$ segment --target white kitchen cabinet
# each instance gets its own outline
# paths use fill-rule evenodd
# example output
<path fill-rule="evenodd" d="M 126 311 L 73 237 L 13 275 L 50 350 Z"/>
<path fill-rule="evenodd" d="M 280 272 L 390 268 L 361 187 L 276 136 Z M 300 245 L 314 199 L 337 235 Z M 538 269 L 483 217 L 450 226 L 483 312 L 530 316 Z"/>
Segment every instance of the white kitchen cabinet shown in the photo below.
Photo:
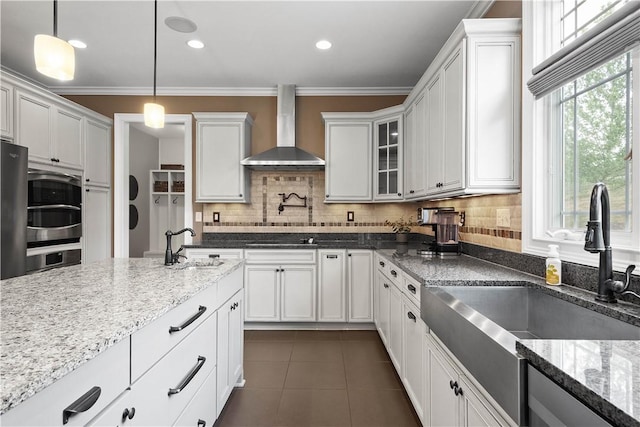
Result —
<path fill-rule="evenodd" d="M 316 250 L 298 250 L 294 251 L 254 249 L 256 250 L 245 250 L 245 257 L 247 264 L 245 268 L 245 292 L 246 308 L 245 321 L 270 322 L 299 322 L 316 321 L 316 290 L 317 286 L 316 269 Z"/>
<path fill-rule="evenodd" d="M 437 339 L 430 335 L 424 335 L 426 352 L 427 386 L 426 395 L 425 424 L 432 426 L 488 427 L 493 426 L 509 426 L 514 424 L 499 414 L 499 412 L 469 376 L 443 347 Z"/>
<path fill-rule="evenodd" d="M 125 390 L 129 384 L 129 356 L 130 348 L 128 339 L 124 339 L 67 375 L 63 377 L 1 416 L 0 424 L 4 426 L 67 426 L 83 426 L 105 408 Z M 65 412 L 81 397 L 95 396 L 99 392 L 97 399 L 86 411 L 74 414 Z M 65 415 L 69 416 L 65 424 Z"/>
<path fill-rule="evenodd" d="M 106 259 L 111 257 L 111 192 L 110 188 L 104 187 L 95 187 L 84 185 L 82 212 L 83 220 L 82 253 L 82 263 L 88 263 L 94 261 Z"/>
<path fill-rule="evenodd" d="M 346 250 L 339 250 L 322 249 L 318 251 L 318 321 L 323 322 L 343 322 L 347 321 L 346 310 L 347 286 L 346 274 Z"/>
<path fill-rule="evenodd" d="M 402 317 L 403 325 L 402 330 L 403 358 L 401 378 L 407 393 L 420 420 L 425 423 L 424 411 L 427 373 L 425 367 L 424 342 L 427 331 L 426 325 L 422 320 L 420 316 L 420 309 L 405 295 L 403 295 L 402 308 Z"/>
<path fill-rule="evenodd" d="M 376 274 L 376 306 L 375 324 L 383 344 L 388 348 L 390 342 L 389 338 L 390 328 L 390 314 L 389 310 L 390 306 L 390 301 L 391 283 L 379 269 Z"/>
<path fill-rule="evenodd" d="M 250 173 L 249 169 L 241 165 L 240 161 L 250 155 L 251 131 L 253 121 L 249 113 L 192 113 L 196 119 L 196 202 L 250 203 Z"/>
<path fill-rule="evenodd" d="M 13 112 L 14 110 L 14 89 L 13 85 L 3 81 L 0 87 L 0 136 L 3 138 L 14 139 L 14 134 Z"/>
<path fill-rule="evenodd" d="M 403 371 L 403 344 L 402 340 L 403 318 L 402 294 L 400 289 L 392 282 L 390 286 L 389 299 L 389 329 L 388 350 L 390 358 L 396 368 L 397 373 L 401 376 Z"/>
<path fill-rule="evenodd" d="M 482 194 L 519 192 L 520 185 L 520 19 L 505 19 L 481 20 L 463 20 L 441 50 L 407 99 L 409 104 L 418 98 L 425 87 L 427 94 L 426 114 L 427 140 L 427 196 L 432 197 L 446 197 L 469 194 Z"/>
<path fill-rule="evenodd" d="M 82 114 L 58 105 L 43 97 L 31 92 L 18 89 L 16 93 L 17 126 L 16 139 L 20 144 L 29 147 L 29 159 L 33 162 L 83 170 L 83 135 L 84 119 Z"/>
<path fill-rule="evenodd" d="M 111 186 L 111 125 L 108 123 L 100 122 L 91 118 L 86 118 L 84 129 L 85 134 L 84 167 L 84 181 L 86 185 L 109 187 Z"/>
<path fill-rule="evenodd" d="M 403 184 L 403 125 L 402 114 L 396 114 L 391 116 L 379 119 L 374 122 L 374 144 L 375 148 L 374 173 L 374 199 L 379 201 L 402 200 Z"/>
<path fill-rule="evenodd" d="M 372 122 L 370 118 L 365 118 L 348 113 L 322 113 L 325 124 L 325 202 L 345 202 L 372 201 L 373 160 L 372 141 Z"/>
<path fill-rule="evenodd" d="M 234 386 L 242 381 L 243 371 L 243 365 L 242 361 L 243 353 L 243 340 L 244 304 L 243 291 L 239 290 L 218 309 L 217 342 L 217 408 L 216 419 L 222 410 L 232 391 Z"/>
<path fill-rule="evenodd" d="M 349 323 L 360 322 L 373 322 L 374 286 L 373 251 L 369 250 L 353 250 L 351 249 L 347 251 L 347 278 L 348 300 L 348 310 L 347 317 Z"/>
<path fill-rule="evenodd" d="M 196 393 L 195 397 L 191 400 L 178 419 L 173 425 L 175 427 L 200 427 L 213 426 L 219 414 L 220 409 L 217 405 L 213 405 L 210 397 L 216 394 L 216 380 L 217 368 L 214 368 Z"/>
<path fill-rule="evenodd" d="M 426 195 L 426 182 L 427 160 L 426 153 L 427 149 L 426 122 L 426 105 L 427 101 L 426 92 L 422 92 L 417 98 L 407 109 L 405 113 L 404 124 L 405 131 L 404 138 L 404 193 L 405 199 L 412 199 L 421 198 Z"/>

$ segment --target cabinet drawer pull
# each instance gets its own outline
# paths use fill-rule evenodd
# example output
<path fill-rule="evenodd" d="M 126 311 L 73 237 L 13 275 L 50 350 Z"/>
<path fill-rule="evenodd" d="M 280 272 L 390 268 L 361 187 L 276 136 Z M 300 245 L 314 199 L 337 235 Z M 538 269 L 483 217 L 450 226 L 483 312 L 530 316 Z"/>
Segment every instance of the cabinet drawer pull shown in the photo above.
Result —
<path fill-rule="evenodd" d="M 393 277 L 397 277 L 397 272 L 395 270 L 391 270 L 390 272 Z"/>
<path fill-rule="evenodd" d="M 329 259 L 337 259 L 338 257 L 338 255 L 326 255 L 326 258 Z"/>
<path fill-rule="evenodd" d="M 220 258 L 220 254 L 209 254 L 208 257 L 214 259 L 218 259 Z"/>
<path fill-rule="evenodd" d="M 410 291 L 414 294 L 416 294 L 416 287 L 411 284 L 410 283 L 407 287 L 409 290 Z"/>
<path fill-rule="evenodd" d="M 385 283 L 383 284 L 384 288 L 389 288 L 389 285 Z"/>
<path fill-rule="evenodd" d="M 206 427 L 206 421 L 201 419 L 198 419 L 197 423 L 197 427 Z"/>
<path fill-rule="evenodd" d="M 451 389 L 453 389 L 458 386 L 457 382 L 455 382 L 452 380 L 450 380 L 449 384 Z"/>
<path fill-rule="evenodd" d="M 379 265 L 382 267 L 386 266 L 385 265 L 385 263 L 383 261 L 379 261 Z"/>
<path fill-rule="evenodd" d="M 414 320 L 412 321 L 416 322 L 416 317 L 412 312 L 408 312 L 407 314 L 409 319 Z"/>
<path fill-rule="evenodd" d="M 185 376 L 179 385 L 175 388 L 169 388 L 168 395 L 178 394 L 186 387 L 195 376 L 205 363 L 206 359 L 204 356 L 198 356 L 197 363 L 193 369 Z"/>
<path fill-rule="evenodd" d="M 95 386 L 63 410 L 63 425 L 67 423 L 70 417 L 76 414 L 87 411 L 95 404 L 99 397 L 101 393 L 101 387 Z"/>
<path fill-rule="evenodd" d="M 461 387 L 456 386 L 454 389 L 454 394 L 457 396 L 461 396 L 463 395 L 463 391 Z"/>
<path fill-rule="evenodd" d="M 128 419 L 133 419 L 135 415 L 135 407 L 130 408 L 132 409 L 125 408 L 122 415 L 122 422 L 125 422 L 127 418 Z"/>
<path fill-rule="evenodd" d="M 179 326 L 170 326 L 169 331 L 169 333 L 177 332 L 182 330 L 189 326 L 192 323 L 202 315 L 207 309 L 208 308 L 204 306 L 199 306 L 198 311 L 198 312 Z"/>

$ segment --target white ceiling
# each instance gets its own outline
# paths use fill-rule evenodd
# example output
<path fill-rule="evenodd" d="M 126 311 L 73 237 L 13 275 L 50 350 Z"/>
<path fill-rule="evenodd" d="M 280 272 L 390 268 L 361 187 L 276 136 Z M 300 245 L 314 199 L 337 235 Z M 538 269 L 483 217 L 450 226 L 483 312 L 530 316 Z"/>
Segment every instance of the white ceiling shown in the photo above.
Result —
<path fill-rule="evenodd" d="M 460 20 L 466 17 L 479 17 L 492 1 L 438 1 L 189 1 L 161 0 L 158 4 L 158 63 L 157 76 L 158 94 L 257 94 L 261 91 L 274 95 L 278 83 L 295 83 L 299 89 L 321 93 L 406 93 L 417 81 Z M 60 82 L 41 75 L 35 69 L 33 57 L 33 38 L 37 33 L 53 34 L 53 1 L 0 0 L 0 62 L 2 66 L 39 82 L 56 92 L 66 94 L 150 94 L 153 82 L 153 0 L 137 1 L 58 0 L 58 36 L 65 39 L 77 38 L 87 43 L 88 49 L 76 49 L 76 73 L 73 82 Z M 163 22 L 169 15 L 191 19 L 198 27 L 195 33 L 187 34 L 170 30 Z M 323 38 L 330 40 L 334 47 L 327 51 L 318 51 L 314 42 Z M 196 50 L 186 46 L 186 40 L 196 37 L 205 43 L 205 49 Z"/>

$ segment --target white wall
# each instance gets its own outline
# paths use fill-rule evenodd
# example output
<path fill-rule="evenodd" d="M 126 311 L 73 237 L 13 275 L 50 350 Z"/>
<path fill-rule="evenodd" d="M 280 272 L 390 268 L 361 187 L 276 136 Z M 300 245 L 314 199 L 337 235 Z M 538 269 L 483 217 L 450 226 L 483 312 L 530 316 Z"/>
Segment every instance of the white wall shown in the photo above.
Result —
<path fill-rule="evenodd" d="M 160 138 L 159 141 L 160 150 L 159 154 L 160 164 L 180 164 L 184 165 L 184 136 L 179 138 Z"/>
<path fill-rule="evenodd" d="M 129 203 L 135 205 L 138 210 L 139 216 L 139 221 L 137 227 L 133 230 L 129 230 L 129 257 L 142 257 L 144 252 L 149 250 L 149 190 L 150 186 L 149 179 L 149 171 L 153 169 L 159 169 L 159 140 L 156 138 L 130 126 L 130 137 L 129 164 L 130 174 L 136 177 L 139 187 L 139 192 L 137 198 Z"/>

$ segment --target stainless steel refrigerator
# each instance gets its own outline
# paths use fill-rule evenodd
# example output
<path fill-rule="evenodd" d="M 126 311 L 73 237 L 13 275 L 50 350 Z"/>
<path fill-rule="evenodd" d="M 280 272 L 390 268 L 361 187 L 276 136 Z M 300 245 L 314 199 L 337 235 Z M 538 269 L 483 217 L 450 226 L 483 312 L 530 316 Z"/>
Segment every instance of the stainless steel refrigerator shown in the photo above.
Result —
<path fill-rule="evenodd" d="M 0 201 L 1 205 L 0 226 L 1 231 L 0 240 L 0 279 L 4 279 L 24 275 L 25 271 L 27 239 L 27 213 L 28 191 L 27 183 L 28 163 L 28 152 L 27 148 L 2 140 L 1 144 L 0 159 Z"/>

